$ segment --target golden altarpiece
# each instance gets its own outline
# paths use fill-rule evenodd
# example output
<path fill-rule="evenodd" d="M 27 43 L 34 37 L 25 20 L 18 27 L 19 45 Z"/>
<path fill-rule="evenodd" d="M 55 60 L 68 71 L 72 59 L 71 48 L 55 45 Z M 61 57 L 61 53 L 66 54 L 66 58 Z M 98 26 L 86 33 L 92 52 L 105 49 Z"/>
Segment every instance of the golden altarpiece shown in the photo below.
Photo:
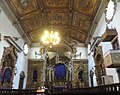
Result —
<path fill-rule="evenodd" d="M 94 55 L 95 68 L 95 73 L 98 86 L 99 85 L 103 84 L 102 83 L 102 76 L 106 75 L 106 72 L 104 62 L 103 54 L 102 50 L 102 46 L 95 46 L 94 53 L 93 57 Z"/>
<path fill-rule="evenodd" d="M 37 88 L 42 85 L 43 85 L 42 80 L 43 75 L 42 77 L 43 69 L 43 60 L 37 60 L 39 59 L 30 60 L 29 58 L 28 63 L 28 70 L 27 74 L 28 72 L 27 80 L 27 84 L 26 88 Z"/>
<path fill-rule="evenodd" d="M 17 56 L 16 49 L 12 46 L 8 46 L 10 47 L 4 47 L 4 49 L 1 61 L 0 76 L 0 88 L 4 89 L 5 87 L 5 89 L 8 88 L 10 88 L 8 89 L 12 88 L 14 75 L 16 60 L 17 62 Z"/>
<path fill-rule="evenodd" d="M 89 83 L 88 76 L 88 60 L 86 59 L 73 59 L 73 62 L 74 66 L 73 64 L 74 68 L 74 72 L 73 75 L 74 73 L 73 82 L 73 88 L 77 88 L 81 86 L 79 79 L 78 74 L 81 68 L 83 70 L 84 76 L 84 86 L 87 87 L 88 87 Z"/>
<path fill-rule="evenodd" d="M 80 68 L 83 68 L 84 70 L 84 86 L 88 86 L 88 66 L 87 62 L 88 64 L 87 58 L 86 60 L 78 59 L 73 59 L 72 55 L 69 56 L 71 57 L 68 57 L 64 55 L 64 57 L 60 52 L 62 51 L 55 53 L 53 53 L 53 51 L 51 56 L 49 52 L 45 53 L 45 52 L 41 54 L 45 55 L 43 59 L 29 59 L 28 62 L 28 69 L 27 84 L 27 88 L 34 88 L 36 89 L 41 86 L 44 86 L 50 89 L 53 89 L 55 87 L 66 87 L 66 86 L 70 88 L 74 87 L 75 88 L 79 87 L 78 86 L 77 82 L 78 83 L 79 82 L 78 79 L 78 73 Z M 64 64 L 66 68 L 66 74 L 64 79 L 57 79 L 55 75 L 55 67 L 59 64 Z M 34 74 L 38 75 L 36 76 L 38 77 L 34 77 Z M 59 55 L 59 59 L 58 57 Z"/>

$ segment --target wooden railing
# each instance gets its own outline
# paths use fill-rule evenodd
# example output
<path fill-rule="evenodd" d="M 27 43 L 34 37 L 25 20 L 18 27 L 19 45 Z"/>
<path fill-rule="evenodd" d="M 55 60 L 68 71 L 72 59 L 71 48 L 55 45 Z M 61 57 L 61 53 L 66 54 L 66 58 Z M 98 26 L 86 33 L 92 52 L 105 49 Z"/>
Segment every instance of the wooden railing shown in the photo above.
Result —
<path fill-rule="evenodd" d="M 117 84 L 104 85 L 93 87 L 79 88 L 69 89 L 65 89 L 63 93 L 53 93 L 49 95 L 90 95 L 88 94 L 92 95 L 94 94 L 95 95 L 103 95 L 101 94 L 110 95 L 119 95 L 120 93 L 120 83 L 115 83 Z"/>
<path fill-rule="evenodd" d="M 69 89 L 65 89 L 65 92 L 85 92 L 94 93 L 99 92 L 97 93 L 102 92 L 120 92 L 120 83 L 114 83 L 116 84 L 102 85 L 93 87 L 79 88 Z"/>
<path fill-rule="evenodd" d="M 120 91 L 120 83 L 116 83 L 114 84 L 102 85 L 100 86 L 92 87 L 91 90 L 100 91 L 100 90 L 103 91 L 116 91 L 114 92 L 119 91 Z"/>
<path fill-rule="evenodd" d="M 95 93 L 102 93 L 100 94 L 105 93 L 108 95 L 110 93 L 111 94 L 112 92 L 113 95 L 118 93 L 119 95 L 120 91 L 120 83 L 115 83 L 117 84 L 104 85 L 93 87 L 81 88 L 77 88 L 71 89 L 73 88 L 69 89 L 64 89 L 64 91 L 63 92 L 55 93 L 48 93 L 48 91 L 42 92 L 37 92 L 37 89 L 0 89 L 0 95 L 70 95 L 74 94 L 79 95 L 77 94 L 83 95 L 87 93 L 92 93 L 90 94 Z"/>
<path fill-rule="evenodd" d="M 0 89 L 0 95 L 48 95 L 50 93 L 46 92 L 37 92 L 37 89 Z"/>

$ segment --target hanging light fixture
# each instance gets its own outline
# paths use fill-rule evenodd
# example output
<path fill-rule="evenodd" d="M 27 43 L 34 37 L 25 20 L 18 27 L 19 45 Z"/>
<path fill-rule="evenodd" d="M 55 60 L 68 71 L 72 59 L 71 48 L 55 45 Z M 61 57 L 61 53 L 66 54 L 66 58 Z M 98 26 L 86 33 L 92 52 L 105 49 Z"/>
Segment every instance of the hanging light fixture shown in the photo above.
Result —
<path fill-rule="evenodd" d="M 53 45 L 59 44 L 60 40 L 60 37 L 58 32 L 56 32 L 53 26 L 56 22 L 57 18 L 56 20 L 57 16 L 53 11 L 51 11 L 51 15 L 53 15 L 53 17 L 51 18 L 49 31 L 44 31 L 44 33 L 41 38 L 41 40 L 43 43 L 44 44 L 49 44 L 52 48 L 52 44 Z M 54 15 L 55 15 L 55 16 L 54 17 Z"/>
<path fill-rule="evenodd" d="M 50 31 L 44 31 L 44 33 L 41 38 L 41 40 L 43 43 L 44 44 L 49 44 L 52 45 L 50 44 L 54 45 L 59 44 L 60 40 L 59 33 L 58 32 Z"/>

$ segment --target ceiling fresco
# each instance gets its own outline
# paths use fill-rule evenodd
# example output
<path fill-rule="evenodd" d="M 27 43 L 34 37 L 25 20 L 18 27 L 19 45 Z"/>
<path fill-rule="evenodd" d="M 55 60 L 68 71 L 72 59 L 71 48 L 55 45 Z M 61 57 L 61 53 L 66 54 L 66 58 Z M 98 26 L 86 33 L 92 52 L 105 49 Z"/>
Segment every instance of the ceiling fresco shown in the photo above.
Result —
<path fill-rule="evenodd" d="M 74 42 L 79 43 L 85 43 L 91 28 L 94 18 L 99 7 L 101 2 L 101 0 L 5 0 L 5 1 L 12 11 L 16 17 L 23 29 L 25 34 L 27 35 L 31 42 L 32 43 L 36 43 L 40 42 L 40 37 L 43 33 L 45 29 L 49 29 L 51 25 L 54 29 L 58 31 L 60 35 L 61 39 L 61 43 L 68 43 L 70 44 Z"/>

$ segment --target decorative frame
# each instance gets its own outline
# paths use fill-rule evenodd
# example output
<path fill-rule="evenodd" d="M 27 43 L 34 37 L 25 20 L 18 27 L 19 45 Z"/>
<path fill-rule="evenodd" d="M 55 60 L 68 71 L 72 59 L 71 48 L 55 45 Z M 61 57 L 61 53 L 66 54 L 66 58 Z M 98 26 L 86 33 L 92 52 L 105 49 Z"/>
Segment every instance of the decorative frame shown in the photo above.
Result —
<path fill-rule="evenodd" d="M 108 2 L 107 6 L 105 10 L 105 20 L 108 25 L 111 21 L 112 21 L 114 16 L 116 12 L 117 4 L 116 0 L 112 0 L 108 0 Z M 111 1 L 114 3 L 114 4 L 112 17 L 109 19 L 107 17 L 107 13 L 112 10 L 107 10 L 108 6 L 108 5 L 110 2 Z"/>
<path fill-rule="evenodd" d="M 8 36 L 4 36 L 4 40 L 6 40 L 10 45 L 14 46 L 17 51 L 19 52 L 23 51 L 22 50 L 18 45 L 12 38 L 13 37 Z"/>

